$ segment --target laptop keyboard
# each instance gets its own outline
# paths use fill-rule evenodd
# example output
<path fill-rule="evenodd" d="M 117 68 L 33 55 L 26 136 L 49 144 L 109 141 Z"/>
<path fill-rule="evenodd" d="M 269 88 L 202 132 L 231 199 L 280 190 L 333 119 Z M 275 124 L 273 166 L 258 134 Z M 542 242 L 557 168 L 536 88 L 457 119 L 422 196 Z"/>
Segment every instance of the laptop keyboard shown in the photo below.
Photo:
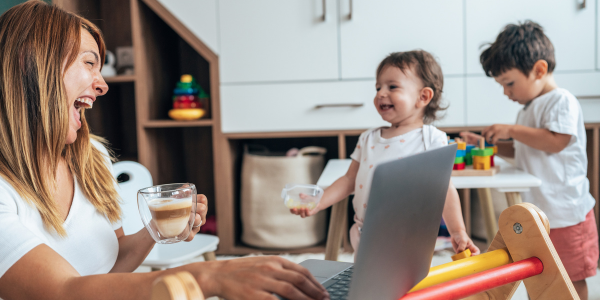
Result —
<path fill-rule="evenodd" d="M 351 267 L 345 270 L 323 284 L 326 289 L 330 295 L 330 300 L 343 300 L 347 299 L 350 285 L 351 278 L 353 273 L 353 265 Z"/>

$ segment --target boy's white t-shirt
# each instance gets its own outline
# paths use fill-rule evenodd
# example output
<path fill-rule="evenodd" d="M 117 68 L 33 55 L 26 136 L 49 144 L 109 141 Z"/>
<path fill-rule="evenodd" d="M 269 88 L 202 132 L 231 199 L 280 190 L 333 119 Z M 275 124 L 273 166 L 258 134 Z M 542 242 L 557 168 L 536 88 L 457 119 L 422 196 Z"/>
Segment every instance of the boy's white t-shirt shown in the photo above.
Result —
<path fill-rule="evenodd" d="M 119 245 L 116 237 L 115 230 L 121 227 L 120 222 L 113 224 L 91 204 L 83 194 L 75 178 L 74 183 L 74 196 L 69 213 L 63 225 L 67 233 L 67 237 L 63 238 L 46 230 L 37 209 L 23 200 L 12 186 L 0 175 L 0 277 L 24 255 L 40 244 L 46 244 L 70 263 L 81 276 L 108 273 L 114 265 L 118 255 Z M 107 155 L 107 150 L 93 140 L 94 145 Z M 107 156 L 107 160 L 111 167 L 110 161 Z"/>
<path fill-rule="evenodd" d="M 447 135 L 443 132 L 431 125 L 425 125 L 422 127 L 398 136 L 387 139 L 381 137 L 381 130 L 383 127 L 367 130 L 360 135 L 355 151 L 351 154 L 351 158 L 360 164 L 356 177 L 353 203 L 355 214 L 354 221 L 361 227 L 364 220 L 373 173 L 376 165 L 388 161 L 401 158 L 419 153 L 428 150 L 444 146 L 448 144 Z"/>
<path fill-rule="evenodd" d="M 566 90 L 561 88 L 557 88 L 531 101 L 519 112 L 516 124 L 536 128 L 544 128 L 557 133 L 572 135 L 569 145 L 559 153 L 550 153 L 535 149 L 515 140 L 514 144 L 515 152 L 515 164 L 521 169 L 541 179 L 542 183 L 540 187 L 531 188 L 529 192 L 522 193 L 523 201 L 532 203 L 539 207 L 548 217 L 551 228 L 559 228 L 575 225 L 585 220 L 585 215 L 595 206 L 595 201 L 589 192 L 589 182 L 587 178 L 586 134 L 581 107 L 576 97 Z"/>

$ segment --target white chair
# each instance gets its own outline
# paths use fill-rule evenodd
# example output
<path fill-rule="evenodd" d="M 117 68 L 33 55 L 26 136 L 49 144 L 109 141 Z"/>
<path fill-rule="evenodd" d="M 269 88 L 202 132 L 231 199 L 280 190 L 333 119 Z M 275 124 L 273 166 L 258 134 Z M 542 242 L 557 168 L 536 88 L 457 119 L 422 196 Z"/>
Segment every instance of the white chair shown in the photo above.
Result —
<path fill-rule="evenodd" d="M 119 183 L 118 192 L 121 197 L 123 202 L 121 207 L 123 212 L 122 225 L 125 235 L 133 234 L 144 228 L 139 214 L 137 202 L 137 191 L 142 188 L 148 187 L 153 185 L 151 174 L 144 166 L 136 162 L 128 161 L 124 161 L 113 164 L 113 175 L 115 178 L 128 179 Z M 206 260 L 215 260 L 215 254 L 219 241 L 218 237 L 212 235 L 202 234 L 197 234 L 191 242 L 182 242 L 174 244 L 156 244 L 142 264 L 142 266 L 148 266 L 153 270 L 157 270 L 179 266 L 198 256 L 203 255 Z"/>

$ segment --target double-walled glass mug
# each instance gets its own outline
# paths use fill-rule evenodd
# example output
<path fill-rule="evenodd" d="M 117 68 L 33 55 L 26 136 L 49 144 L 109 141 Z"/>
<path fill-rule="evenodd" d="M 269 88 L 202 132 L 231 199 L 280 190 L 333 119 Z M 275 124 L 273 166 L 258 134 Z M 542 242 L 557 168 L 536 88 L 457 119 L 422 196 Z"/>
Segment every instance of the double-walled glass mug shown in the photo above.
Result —
<path fill-rule="evenodd" d="M 185 240 L 190 234 L 196 216 L 197 193 L 195 185 L 188 183 L 175 183 L 171 184 L 159 185 L 138 190 L 138 207 L 142 221 L 148 231 L 155 241 L 160 244 L 165 244 L 176 243 Z"/>

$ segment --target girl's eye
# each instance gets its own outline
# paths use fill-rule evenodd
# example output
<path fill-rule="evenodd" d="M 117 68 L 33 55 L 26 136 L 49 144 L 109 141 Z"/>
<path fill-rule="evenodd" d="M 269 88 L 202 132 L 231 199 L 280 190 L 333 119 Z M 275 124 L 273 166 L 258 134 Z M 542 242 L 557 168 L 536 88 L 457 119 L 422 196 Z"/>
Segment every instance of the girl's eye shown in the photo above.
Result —
<path fill-rule="evenodd" d="M 381 88 L 380 87 L 376 87 L 376 91 L 380 91 Z"/>
<path fill-rule="evenodd" d="M 394 89 L 398 87 L 394 85 L 393 85 L 392 86 L 391 84 L 390 89 Z"/>

